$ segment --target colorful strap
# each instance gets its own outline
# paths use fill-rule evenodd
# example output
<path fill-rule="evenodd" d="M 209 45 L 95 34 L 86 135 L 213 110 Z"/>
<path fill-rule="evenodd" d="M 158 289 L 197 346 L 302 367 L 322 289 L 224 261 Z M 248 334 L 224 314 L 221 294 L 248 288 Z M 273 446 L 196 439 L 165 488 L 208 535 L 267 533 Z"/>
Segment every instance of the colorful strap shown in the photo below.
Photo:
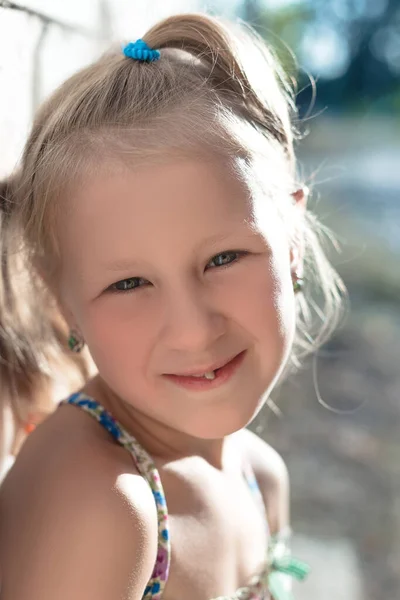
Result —
<path fill-rule="evenodd" d="M 254 497 L 256 503 L 259 507 L 261 513 L 264 517 L 265 522 L 267 530 L 267 535 L 270 539 L 270 530 L 267 512 L 261 491 L 252 467 L 249 462 L 245 461 L 243 465 L 243 473 L 250 490 Z"/>
<path fill-rule="evenodd" d="M 310 569 L 307 564 L 298 560 L 290 555 L 290 541 L 291 533 L 289 527 L 288 529 L 272 537 L 269 547 L 269 565 L 268 588 L 274 600 L 294 600 L 291 591 L 291 578 L 299 581 L 303 581 L 309 573 Z"/>
<path fill-rule="evenodd" d="M 168 517 L 168 512 L 163 487 L 157 470 L 152 459 L 132 435 L 131 436 L 113 416 L 95 400 L 81 393 L 75 393 L 60 404 L 70 404 L 80 407 L 92 416 L 123 446 L 133 455 L 138 469 L 149 485 L 156 503 L 158 519 L 158 554 L 152 576 L 144 592 L 143 600 L 160 600 L 169 573 L 171 552 Z"/>

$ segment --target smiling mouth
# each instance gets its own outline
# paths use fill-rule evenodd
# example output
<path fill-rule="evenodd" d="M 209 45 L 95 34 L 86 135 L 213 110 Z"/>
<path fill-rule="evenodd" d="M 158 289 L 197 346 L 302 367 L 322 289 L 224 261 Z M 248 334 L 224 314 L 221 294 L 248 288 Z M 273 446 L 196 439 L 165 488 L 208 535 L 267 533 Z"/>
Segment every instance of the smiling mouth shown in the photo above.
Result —
<path fill-rule="evenodd" d="M 164 376 L 172 382 L 182 387 L 195 390 L 212 389 L 228 381 L 239 368 L 243 361 L 246 351 L 242 351 L 217 368 L 207 370 L 202 372 L 198 370 L 187 374 L 165 374 Z"/>
<path fill-rule="evenodd" d="M 197 377 L 202 378 L 204 377 L 211 380 L 215 378 L 215 373 L 224 367 L 239 355 L 235 355 L 223 361 L 216 362 L 212 365 L 202 368 L 202 367 L 190 370 L 185 371 L 187 372 L 175 373 L 170 374 L 180 377 Z"/>

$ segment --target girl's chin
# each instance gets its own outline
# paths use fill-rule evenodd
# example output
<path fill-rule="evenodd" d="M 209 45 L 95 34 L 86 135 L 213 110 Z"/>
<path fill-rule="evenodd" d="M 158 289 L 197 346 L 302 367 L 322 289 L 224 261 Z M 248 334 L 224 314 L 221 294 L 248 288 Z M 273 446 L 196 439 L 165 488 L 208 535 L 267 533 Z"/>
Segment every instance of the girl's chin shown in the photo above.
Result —
<path fill-rule="evenodd" d="M 210 440 L 221 439 L 245 428 L 256 416 L 265 402 L 261 399 L 252 404 L 245 406 L 236 407 L 225 408 L 219 412 L 217 408 L 212 410 L 212 415 L 207 410 L 201 416 L 201 408 L 193 418 L 189 428 L 187 422 L 176 426 L 180 428 L 188 434 L 199 439 Z"/>

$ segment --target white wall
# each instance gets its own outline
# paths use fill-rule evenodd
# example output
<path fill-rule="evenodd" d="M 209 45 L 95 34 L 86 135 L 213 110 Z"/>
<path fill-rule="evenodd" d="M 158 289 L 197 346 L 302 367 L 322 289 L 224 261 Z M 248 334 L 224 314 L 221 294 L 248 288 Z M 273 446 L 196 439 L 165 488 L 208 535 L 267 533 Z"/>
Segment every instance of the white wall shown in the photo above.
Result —
<path fill-rule="evenodd" d="M 19 158 L 32 116 L 33 107 L 67 77 L 80 67 L 88 63 L 113 41 L 118 40 L 127 41 L 136 39 L 142 35 L 151 24 L 168 15 L 181 11 L 187 12 L 199 9 L 201 3 L 197 0 L 84 0 L 15 0 L 15 4 L 40 13 L 48 22 L 26 12 L 1 7 L 0 0 L 0 178 L 10 172 Z"/>

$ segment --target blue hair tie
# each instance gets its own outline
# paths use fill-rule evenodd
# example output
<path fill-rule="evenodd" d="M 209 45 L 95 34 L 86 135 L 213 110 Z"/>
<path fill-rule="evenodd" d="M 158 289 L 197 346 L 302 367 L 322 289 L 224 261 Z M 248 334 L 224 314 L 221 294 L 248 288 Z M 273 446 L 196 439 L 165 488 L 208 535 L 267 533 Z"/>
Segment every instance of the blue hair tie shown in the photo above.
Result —
<path fill-rule="evenodd" d="M 135 42 L 130 42 L 123 48 L 123 52 L 126 57 L 143 62 L 152 62 L 158 60 L 160 57 L 160 53 L 158 50 L 150 48 L 144 40 L 139 39 Z"/>

